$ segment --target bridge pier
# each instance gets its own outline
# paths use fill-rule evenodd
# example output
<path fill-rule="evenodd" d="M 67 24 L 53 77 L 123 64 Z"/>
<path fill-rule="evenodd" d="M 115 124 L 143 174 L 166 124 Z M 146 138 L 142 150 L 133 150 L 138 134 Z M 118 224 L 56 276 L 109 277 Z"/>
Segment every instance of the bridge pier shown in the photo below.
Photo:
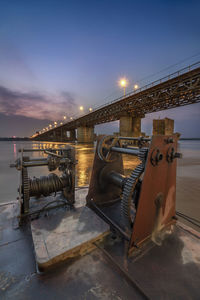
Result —
<path fill-rule="evenodd" d="M 141 118 L 135 118 L 129 115 L 125 115 L 120 117 L 120 136 L 125 136 L 123 137 L 132 136 L 136 137 L 141 136 Z"/>
<path fill-rule="evenodd" d="M 93 143 L 94 141 L 94 127 L 90 127 L 82 126 L 77 128 L 77 141 L 80 143 Z"/>
<path fill-rule="evenodd" d="M 75 129 L 71 130 L 68 130 L 61 128 L 61 141 L 64 142 L 75 141 L 76 139 Z"/>
<path fill-rule="evenodd" d="M 167 118 L 163 119 L 154 119 L 153 122 L 153 135 L 172 135 L 174 132 L 174 120 Z"/>
<path fill-rule="evenodd" d="M 71 130 L 70 131 L 70 139 L 71 141 L 75 141 L 76 139 L 76 134 L 75 129 Z"/>
<path fill-rule="evenodd" d="M 53 140 L 57 142 L 61 142 L 62 140 L 62 133 L 61 129 L 56 129 L 54 132 L 54 136 Z"/>

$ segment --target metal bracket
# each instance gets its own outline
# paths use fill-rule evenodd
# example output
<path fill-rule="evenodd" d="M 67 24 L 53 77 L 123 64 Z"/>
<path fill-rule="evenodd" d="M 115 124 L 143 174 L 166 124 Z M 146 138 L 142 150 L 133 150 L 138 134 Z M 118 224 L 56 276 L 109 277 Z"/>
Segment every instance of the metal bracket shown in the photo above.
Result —
<path fill-rule="evenodd" d="M 160 151 L 159 148 L 154 148 L 151 154 L 151 158 L 150 159 L 151 163 L 153 166 L 157 166 L 159 162 L 163 159 L 163 155 Z"/>

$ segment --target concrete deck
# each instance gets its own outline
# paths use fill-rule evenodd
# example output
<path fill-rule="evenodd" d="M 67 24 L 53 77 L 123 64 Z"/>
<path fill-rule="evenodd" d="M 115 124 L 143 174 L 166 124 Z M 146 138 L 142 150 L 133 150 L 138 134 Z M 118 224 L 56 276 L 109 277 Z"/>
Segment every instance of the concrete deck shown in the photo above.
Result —
<path fill-rule="evenodd" d="M 31 221 L 31 227 L 36 259 L 37 264 L 40 271 L 45 271 L 47 268 L 52 267 L 56 264 L 68 259 L 83 255 L 93 250 L 95 247 L 93 243 L 100 240 L 109 233 L 109 226 L 91 210 L 84 206 L 68 211 L 61 211 L 47 217 L 44 217 Z"/>

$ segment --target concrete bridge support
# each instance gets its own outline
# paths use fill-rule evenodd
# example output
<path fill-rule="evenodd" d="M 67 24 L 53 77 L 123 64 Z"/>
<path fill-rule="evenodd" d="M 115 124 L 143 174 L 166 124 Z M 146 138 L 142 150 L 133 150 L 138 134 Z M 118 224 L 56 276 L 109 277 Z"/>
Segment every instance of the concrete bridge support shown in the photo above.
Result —
<path fill-rule="evenodd" d="M 124 137 L 128 136 L 132 136 L 136 137 L 141 136 L 141 118 L 135 118 L 131 116 L 127 115 L 125 116 L 121 116 L 120 119 L 120 136 L 124 136 Z"/>
<path fill-rule="evenodd" d="M 172 135 L 174 132 L 174 120 L 167 118 L 163 119 L 154 119 L 153 122 L 153 135 Z"/>
<path fill-rule="evenodd" d="M 85 127 L 81 126 L 83 127 L 78 127 L 77 130 L 77 141 L 80 143 L 93 143 L 94 139 L 94 127 L 89 127 L 83 126 Z"/>
<path fill-rule="evenodd" d="M 76 134 L 75 129 L 74 129 L 70 131 L 70 141 L 75 141 L 76 139 Z"/>

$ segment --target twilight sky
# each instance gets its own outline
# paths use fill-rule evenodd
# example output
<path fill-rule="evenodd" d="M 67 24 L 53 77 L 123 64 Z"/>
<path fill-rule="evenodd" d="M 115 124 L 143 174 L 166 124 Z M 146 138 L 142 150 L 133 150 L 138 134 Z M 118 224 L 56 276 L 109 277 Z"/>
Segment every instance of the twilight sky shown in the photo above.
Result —
<path fill-rule="evenodd" d="M 200 2 L 192 0 L 141 1 L 127 0 L 95 0 L 91 1 L 85 0 L 30 1 L 0 0 L 0 136 L 28 136 L 52 122 L 61 120 L 65 114 L 70 117 L 79 114 L 78 106 L 83 105 L 86 112 L 89 107 L 94 107 L 110 101 L 122 95 L 123 91 L 118 87 L 118 80 L 125 75 L 129 82 L 127 91 L 131 91 L 135 83 L 141 86 L 190 64 L 200 60 Z M 200 104 L 197 104 L 147 115 L 142 121 L 142 129 L 150 135 L 152 124 L 152 119 L 167 116 L 175 119 L 175 130 L 181 132 L 184 137 L 200 137 L 199 129 L 200 125 Z M 96 132 L 101 133 L 110 133 L 118 130 L 118 122 L 96 126 Z"/>

